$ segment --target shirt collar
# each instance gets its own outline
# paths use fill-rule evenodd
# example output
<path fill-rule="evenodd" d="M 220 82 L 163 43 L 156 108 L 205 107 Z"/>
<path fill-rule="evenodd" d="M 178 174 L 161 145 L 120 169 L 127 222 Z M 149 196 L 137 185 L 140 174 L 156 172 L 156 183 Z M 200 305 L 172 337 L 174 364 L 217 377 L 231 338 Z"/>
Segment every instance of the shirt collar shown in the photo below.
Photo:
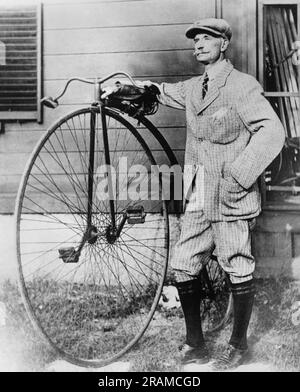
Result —
<path fill-rule="evenodd" d="M 225 65 L 226 63 L 226 59 L 225 59 L 220 62 L 214 65 L 210 68 L 209 68 L 207 72 L 209 79 L 209 81 L 213 81 L 215 78 L 219 73 Z"/>

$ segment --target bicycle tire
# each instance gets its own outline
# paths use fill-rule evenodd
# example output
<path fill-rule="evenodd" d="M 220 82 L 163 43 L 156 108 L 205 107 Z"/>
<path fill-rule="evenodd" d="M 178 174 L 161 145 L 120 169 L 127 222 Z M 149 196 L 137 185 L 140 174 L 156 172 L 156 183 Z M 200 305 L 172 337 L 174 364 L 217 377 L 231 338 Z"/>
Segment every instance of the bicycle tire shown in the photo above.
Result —
<path fill-rule="evenodd" d="M 169 245 L 169 229 L 166 202 L 162 199 L 151 208 L 145 203 L 146 215 L 144 233 L 150 233 L 148 238 L 142 235 L 143 225 L 125 224 L 124 237 L 116 249 L 117 241 L 112 245 L 106 234 L 101 234 L 103 243 L 84 244 L 85 256 L 83 267 L 76 265 L 73 270 L 69 267 L 73 263 L 62 263 L 56 250 L 61 250 L 61 245 L 78 245 L 83 229 L 86 204 L 83 203 L 84 189 L 81 184 L 86 184 L 88 147 L 85 139 L 88 131 L 87 118 L 93 110 L 98 118 L 101 110 L 89 107 L 73 111 L 58 121 L 49 129 L 36 146 L 28 162 L 22 177 L 17 197 L 15 213 L 16 225 L 16 244 L 20 287 L 25 306 L 33 325 L 61 357 L 76 365 L 96 367 L 103 366 L 115 360 L 132 348 L 145 332 L 153 316 L 160 297 L 167 268 Z M 134 149 L 126 154 L 132 157 L 134 163 L 139 155 L 143 156 L 148 166 L 157 164 L 149 148 L 135 127 L 116 111 L 104 108 L 108 120 L 109 136 L 114 143 L 113 153 L 117 155 L 123 151 L 118 144 L 122 137 L 126 146 L 130 145 L 129 140 L 123 137 L 125 132 L 135 141 Z M 108 228 L 107 216 L 103 216 L 103 221 L 95 215 L 102 213 L 99 202 L 94 204 L 94 224 L 98 231 L 104 227 Z M 126 208 L 122 202 L 119 207 L 117 219 L 120 219 Z M 101 133 L 100 121 L 96 121 L 96 132 Z M 99 136 L 96 143 L 101 155 L 101 140 Z M 48 256 L 51 250 L 56 252 L 53 259 Z M 104 262 L 105 257 L 110 257 L 111 264 Z M 123 260 L 116 266 L 114 258 Z M 130 203 L 131 208 L 142 202 Z M 75 202 L 71 196 L 72 192 L 76 193 Z M 146 262 L 135 259 L 141 256 Z M 102 250 L 102 258 L 96 256 Z M 140 236 L 137 241 L 132 234 Z M 95 268 L 99 270 L 95 279 Z M 37 175 L 44 176 L 43 181 Z M 77 171 L 77 167 L 81 168 L 82 172 Z M 92 303 L 92 310 L 88 305 Z"/>

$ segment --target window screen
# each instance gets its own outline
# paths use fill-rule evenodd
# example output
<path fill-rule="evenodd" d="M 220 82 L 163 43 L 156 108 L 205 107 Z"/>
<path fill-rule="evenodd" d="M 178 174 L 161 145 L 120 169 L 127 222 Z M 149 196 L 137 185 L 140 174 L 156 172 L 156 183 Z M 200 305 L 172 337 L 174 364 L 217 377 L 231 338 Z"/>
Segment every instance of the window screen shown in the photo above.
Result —
<path fill-rule="evenodd" d="M 300 204 L 300 106 L 299 83 L 299 66 L 297 61 L 295 61 L 295 49 L 297 49 L 298 31 L 298 4 L 291 4 L 281 5 L 277 4 L 275 5 L 265 5 L 264 10 L 264 82 L 265 93 L 281 120 L 285 128 L 286 134 L 286 144 L 281 153 L 267 170 L 265 175 L 267 196 L 267 201 L 276 202 L 287 202 L 293 204 Z"/>

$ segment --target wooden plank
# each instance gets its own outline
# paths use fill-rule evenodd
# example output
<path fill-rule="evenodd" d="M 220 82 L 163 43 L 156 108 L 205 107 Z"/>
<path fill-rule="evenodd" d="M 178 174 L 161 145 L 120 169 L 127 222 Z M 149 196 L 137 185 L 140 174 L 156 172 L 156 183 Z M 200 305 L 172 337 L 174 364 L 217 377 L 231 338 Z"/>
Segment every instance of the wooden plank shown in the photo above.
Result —
<path fill-rule="evenodd" d="M 255 277 L 260 278 L 280 277 L 284 277 L 293 278 L 292 268 L 291 267 L 292 263 L 292 259 L 283 258 L 277 257 L 257 257 L 256 260 L 256 264 Z"/>
<path fill-rule="evenodd" d="M 255 257 L 273 257 L 288 258 L 292 257 L 292 251 L 291 232 L 284 233 L 280 232 L 272 232 L 258 231 L 256 230 L 253 235 L 253 252 Z"/>
<path fill-rule="evenodd" d="M 165 0 L 163 1 L 153 0 L 148 1 L 110 2 L 103 3 L 99 2 L 90 4 L 86 3 L 72 4 L 71 8 L 69 4 L 58 4 L 56 5 L 44 4 L 44 26 L 45 30 L 54 29 L 103 27 L 120 26 L 153 25 L 178 23 L 191 24 L 200 14 L 202 18 L 215 16 L 214 1 L 207 1 L 189 0 L 188 3 L 180 0 Z"/>
<path fill-rule="evenodd" d="M 16 194 L 18 189 L 21 178 L 21 175 L 4 175 L 0 176 L 0 192 L 1 196 L 0 201 L 2 197 L 2 196 L 6 194 Z"/>
<path fill-rule="evenodd" d="M 44 123 L 40 125 L 36 123 L 31 123 L 30 125 L 19 123 L 6 123 L 7 132 L 11 130 L 18 131 L 22 132 L 22 131 L 27 129 L 36 130 L 47 129 L 56 123 L 58 119 L 74 110 L 82 107 L 82 105 L 61 105 L 54 110 L 46 108 L 44 111 Z M 186 122 L 185 111 L 181 110 L 172 109 L 164 106 L 160 106 L 159 111 L 154 115 L 148 117 L 149 120 L 157 127 L 181 128 L 186 126 Z M 138 121 L 132 120 L 136 126 Z M 12 120 L 14 117 L 14 112 L 11 115 Z M 0 113 L 0 119 L 1 117 L 1 111 Z M 84 107 L 87 105 L 83 105 Z"/>
<path fill-rule="evenodd" d="M 0 158 L 0 176 L 18 175 L 22 174 L 25 166 L 30 156 L 30 153 L 7 154 L 1 153 Z M 49 155 L 41 157 L 48 166 L 50 172 L 55 170 L 61 174 L 64 170 L 64 165 L 68 166 L 68 161 L 61 155 L 63 154 L 58 153 L 62 163 L 61 165 L 57 163 L 58 157 L 55 161 L 55 155 L 50 160 Z M 165 153 L 161 150 L 152 151 L 155 160 L 161 164 L 163 162 L 167 162 Z M 74 170 L 81 169 L 82 164 L 78 158 L 78 154 L 74 154 L 70 156 L 70 161 L 74 166 Z M 183 161 L 184 150 L 179 150 L 174 152 L 178 158 L 181 165 Z M 119 152 L 116 157 L 116 158 L 124 156 L 124 152 Z M 125 155 L 129 156 L 128 151 Z"/>
<path fill-rule="evenodd" d="M 233 33 L 231 43 L 227 51 L 227 57 L 230 58 L 235 67 L 241 71 L 251 73 L 256 78 L 256 26 L 254 22 L 256 18 L 256 0 L 251 0 L 246 2 L 243 0 L 225 0 L 223 8 L 223 18 L 227 20 L 231 26 Z M 248 56 L 250 52 L 252 56 Z"/>
<path fill-rule="evenodd" d="M 157 113 L 151 116 L 149 116 L 149 120 L 157 127 L 173 127 L 171 128 L 184 127 L 186 124 L 186 120 L 185 111 L 181 110 L 172 109 L 165 106 L 160 106 L 160 107 Z M 133 119 L 131 119 L 135 125 L 137 125 L 137 121 Z M 130 118 L 127 119 L 130 120 Z"/>
<path fill-rule="evenodd" d="M 15 208 L 16 194 L 14 192 L 13 194 L 9 194 L 3 195 L 0 199 L 0 214 L 11 214 L 13 213 Z M 62 207 L 61 203 L 55 202 L 55 200 L 51 200 L 51 202 L 47 203 L 44 207 L 47 211 L 52 210 L 50 211 L 62 213 Z M 155 212 L 154 208 L 157 207 L 156 212 L 160 212 L 160 207 L 157 211 L 158 206 L 158 202 L 152 201 L 148 201 L 150 202 L 144 202 L 145 210 Z M 70 211 L 66 211 L 66 207 L 64 212 L 68 212 Z M 75 202 L 77 199 L 73 201 Z"/>
<path fill-rule="evenodd" d="M 150 77 L 154 75 L 166 76 L 188 74 L 189 75 L 197 75 L 203 73 L 203 66 L 198 63 L 192 56 L 192 50 L 188 51 L 159 52 L 133 53 L 96 54 L 76 55 L 46 56 L 45 60 L 44 77 L 46 80 L 53 79 L 64 79 L 79 76 L 87 78 L 93 78 L 110 74 L 112 72 L 121 70 L 137 77 L 145 76 Z"/>
<path fill-rule="evenodd" d="M 116 3 L 125 2 L 127 3 L 132 2 L 139 2 L 143 1 L 145 2 L 149 0 L 52 0 L 49 2 L 47 2 L 47 5 L 50 6 L 64 5 L 77 4 L 83 4 L 81 3 L 92 5 L 96 3 L 111 3 L 118 2 Z"/>
<path fill-rule="evenodd" d="M 1 136 L 0 153 L 12 153 L 14 154 L 31 152 L 40 139 L 45 135 L 45 131 L 41 130 L 25 130 L 21 131 L 6 131 L 6 133 Z M 173 150 L 182 149 L 184 148 L 186 135 L 185 127 L 180 128 L 160 128 L 160 131 L 167 140 L 167 141 Z M 161 149 L 160 144 L 156 141 L 148 130 L 144 129 L 139 129 L 140 133 L 150 149 Z M 75 139 L 66 131 L 64 136 L 65 142 L 67 146 L 74 146 Z M 83 141 L 81 137 L 78 144 L 83 148 Z M 81 132 L 79 129 L 78 131 L 79 135 Z M 112 142 L 115 143 L 115 137 Z M 109 138 L 111 139 L 114 135 Z M 83 132 L 87 133 L 87 131 Z M 87 134 L 86 138 L 88 138 Z"/>
<path fill-rule="evenodd" d="M 74 104 L 83 102 L 90 103 L 94 101 L 94 86 L 76 81 L 70 84 L 66 93 L 60 101 L 60 103 L 67 104 Z M 62 80 L 46 80 L 44 84 L 44 96 L 50 96 L 55 97 L 59 95 L 62 91 L 67 80 L 66 78 Z M 156 77 L 158 76 L 151 77 L 151 81 L 159 84 L 163 82 L 170 83 L 175 83 L 179 81 L 189 80 L 190 76 L 173 75 L 174 76 Z M 124 78 L 121 76 L 110 80 L 106 82 L 103 86 L 112 85 L 118 80 L 122 83 L 127 84 L 129 83 L 128 79 Z M 146 76 L 138 79 L 141 81 L 150 79 L 150 77 Z M 92 77 L 90 80 L 93 81 Z"/>
<path fill-rule="evenodd" d="M 33 111 L 27 112 L 28 111 L 10 112 L 1 112 L 0 110 L 0 121 L 1 119 L 8 120 L 14 120 L 12 121 L 19 120 L 36 120 L 37 118 L 37 112 Z"/>
<path fill-rule="evenodd" d="M 37 170 L 34 167 L 32 172 L 35 178 L 30 177 L 28 182 L 32 185 L 28 192 L 32 191 L 36 192 L 41 188 L 41 192 L 46 191 L 56 191 L 59 187 L 60 191 L 71 192 L 74 183 L 78 183 L 87 187 L 88 163 L 88 155 L 86 152 L 82 152 L 81 157 L 77 154 L 77 161 L 79 161 L 78 165 L 73 165 L 74 161 L 70 153 L 70 159 L 71 167 L 65 159 L 63 168 L 56 164 L 53 160 L 45 159 L 44 154 L 42 156 L 43 160 L 48 164 L 47 168 L 51 174 L 51 181 L 49 181 L 49 175 L 44 166 L 41 165 L 40 160 L 37 161 L 41 170 Z M 21 174 L 10 174 L 9 173 L 0 175 L 0 195 L 17 192 L 20 182 Z M 144 162 L 137 157 L 145 158 L 143 153 L 137 151 L 129 152 L 124 153 L 118 153 L 119 158 L 122 158 L 123 163 L 125 158 L 129 172 L 132 170 L 134 165 L 139 165 Z M 156 150 L 152 150 L 158 166 L 165 165 L 169 166 L 167 157 L 162 151 Z M 99 173 L 100 168 L 103 163 L 103 152 L 102 155 L 102 160 L 98 159 L 98 154 L 96 154 L 95 169 L 95 180 L 97 183 L 97 172 Z M 120 173 L 118 157 L 117 159 L 112 159 L 112 167 L 115 169 L 116 173 Z M 182 164 L 183 155 L 183 151 L 174 150 Z M 72 174 L 72 178 L 70 181 L 65 172 L 65 171 Z M 146 163 L 143 165 L 150 170 L 150 162 Z M 61 155 L 59 152 L 55 155 L 55 159 Z M 46 174 L 42 175 L 41 169 Z M 173 170 L 171 166 L 169 170 Z"/>
<path fill-rule="evenodd" d="M 181 25 L 172 25 L 168 26 L 163 25 L 159 26 L 119 27 L 108 29 L 103 29 L 99 28 L 95 29 L 73 30 L 52 30 L 44 32 L 44 55 L 71 54 L 105 53 L 147 51 L 160 50 L 183 50 L 193 48 L 193 42 L 185 37 L 185 27 Z"/>
<path fill-rule="evenodd" d="M 16 193 L 12 193 L 14 194 L 5 194 L 1 195 L 0 202 L 0 214 L 11 214 L 14 212 L 16 196 Z"/>
<path fill-rule="evenodd" d="M 270 211 L 264 210 L 257 220 L 257 224 L 256 229 L 257 231 L 272 232 L 284 233 L 288 236 L 290 232 L 296 233 L 300 233 L 300 228 L 299 211 L 289 211 L 284 209 L 280 211 L 273 211 L 275 210 Z"/>

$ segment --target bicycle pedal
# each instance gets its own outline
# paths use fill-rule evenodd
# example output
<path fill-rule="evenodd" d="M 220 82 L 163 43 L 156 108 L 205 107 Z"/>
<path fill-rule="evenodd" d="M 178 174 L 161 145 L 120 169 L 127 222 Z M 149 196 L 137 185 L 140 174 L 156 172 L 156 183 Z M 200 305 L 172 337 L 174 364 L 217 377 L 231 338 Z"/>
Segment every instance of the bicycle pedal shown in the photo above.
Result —
<path fill-rule="evenodd" d="M 77 263 L 79 260 L 79 255 L 76 251 L 74 247 L 68 247 L 66 248 L 62 248 L 58 249 L 59 253 L 59 258 L 61 258 L 62 259 L 64 263 Z"/>
<path fill-rule="evenodd" d="M 146 212 L 145 214 L 143 206 L 138 206 L 130 208 L 131 207 L 126 210 L 128 224 L 140 224 L 145 222 Z"/>

